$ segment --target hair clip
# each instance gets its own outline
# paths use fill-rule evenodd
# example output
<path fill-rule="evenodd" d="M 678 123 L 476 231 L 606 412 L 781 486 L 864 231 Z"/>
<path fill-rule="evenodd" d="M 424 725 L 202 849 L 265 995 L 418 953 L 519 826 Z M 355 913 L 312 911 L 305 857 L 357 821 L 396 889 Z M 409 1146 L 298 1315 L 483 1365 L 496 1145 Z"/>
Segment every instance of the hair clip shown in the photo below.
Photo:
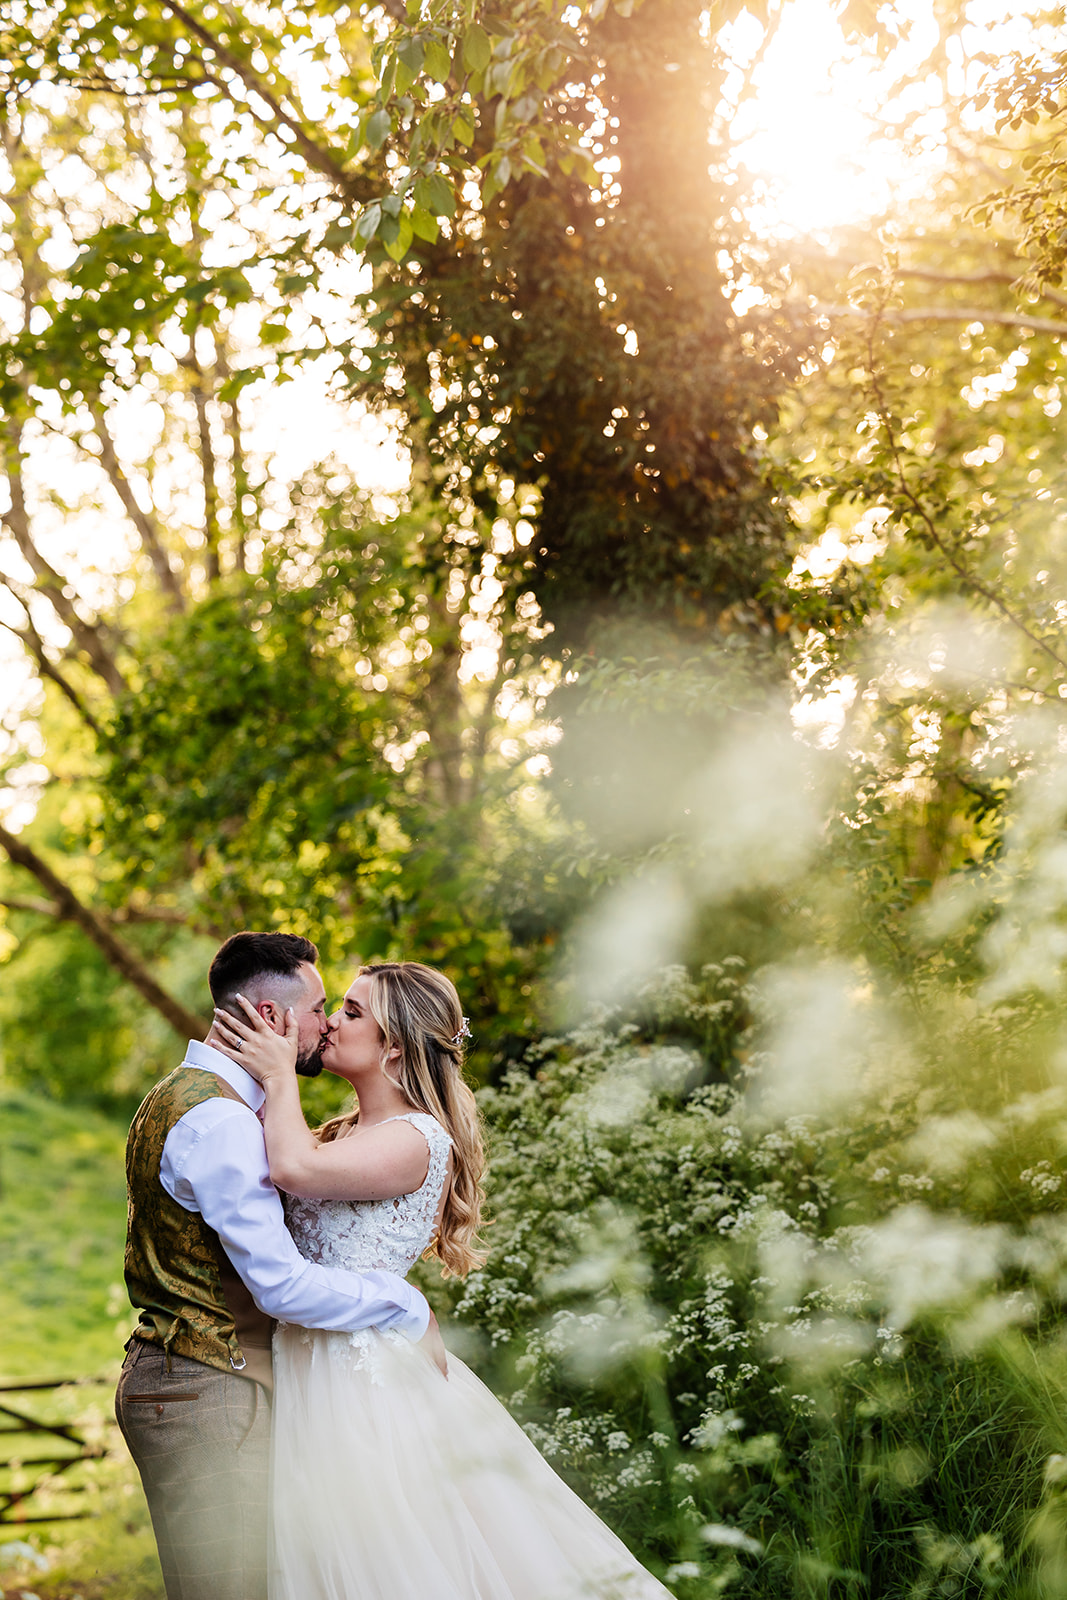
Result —
<path fill-rule="evenodd" d="M 460 1029 L 453 1038 L 451 1042 L 454 1046 L 458 1046 L 463 1039 L 472 1037 L 471 1031 L 469 1027 L 469 1017 L 463 1016 L 462 1021 L 462 1025 Z"/>

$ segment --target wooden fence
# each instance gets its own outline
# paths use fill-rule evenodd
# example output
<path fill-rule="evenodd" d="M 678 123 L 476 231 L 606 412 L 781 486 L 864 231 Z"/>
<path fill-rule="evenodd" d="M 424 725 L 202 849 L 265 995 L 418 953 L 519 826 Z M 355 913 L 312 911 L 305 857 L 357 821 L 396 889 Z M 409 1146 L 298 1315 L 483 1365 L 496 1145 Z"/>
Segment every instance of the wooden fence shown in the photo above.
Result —
<path fill-rule="evenodd" d="M 41 1415 L 36 1396 L 104 1387 L 103 1381 L 75 1379 L 0 1384 L 0 1528 L 80 1519 L 91 1514 L 90 1509 L 79 1509 L 75 1496 L 84 1495 L 89 1485 L 76 1479 L 78 1466 L 103 1459 L 108 1453 L 107 1445 L 88 1439 L 87 1433 L 116 1428 L 115 1422 L 100 1418 L 78 1421 L 49 1420 Z M 59 1503 L 55 1508 L 43 1504 L 38 1494 L 44 1490 Z"/>

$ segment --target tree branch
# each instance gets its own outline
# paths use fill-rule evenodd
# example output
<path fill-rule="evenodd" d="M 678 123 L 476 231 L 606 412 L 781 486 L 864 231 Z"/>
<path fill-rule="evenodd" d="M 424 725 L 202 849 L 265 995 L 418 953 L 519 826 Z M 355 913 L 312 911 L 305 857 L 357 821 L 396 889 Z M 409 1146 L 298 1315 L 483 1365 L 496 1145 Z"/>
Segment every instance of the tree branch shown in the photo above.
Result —
<path fill-rule="evenodd" d="M 54 913 L 59 919 L 75 923 L 96 944 L 115 971 L 133 986 L 152 1007 L 183 1037 L 198 1038 L 206 1031 L 208 1023 L 164 990 L 148 969 L 137 952 L 118 936 L 99 913 L 83 903 L 32 848 L 0 824 L 0 846 L 12 862 L 30 872 L 54 902 L 57 909 Z"/>
<path fill-rule="evenodd" d="M 36 588 L 46 597 L 114 694 L 126 686 L 110 652 L 105 646 L 100 631 L 80 618 L 61 575 L 47 562 L 34 545 L 26 505 L 22 469 L 22 425 L 15 415 L 9 415 L 0 435 L 0 460 L 7 474 L 10 506 L 0 520 L 9 531 L 34 574 Z M 19 291 L 23 304 L 24 326 L 28 328 L 32 311 L 47 287 L 30 200 L 35 174 L 33 162 L 9 116 L 0 107 L 0 138 L 15 181 L 6 200 L 14 219 L 10 233 L 19 265 Z M 17 380 L 24 393 L 28 383 L 24 371 Z"/>
<path fill-rule="evenodd" d="M 199 453 L 204 496 L 204 532 L 207 552 L 206 575 L 209 583 L 214 583 L 220 576 L 220 531 L 218 515 L 219 505 L 215 455 L 208 411 L 209 390 L 205 375 L 195 354 L 195 335 L 190 337 L 189 355 L 180 362 L 191 375 L 190 387 L 197 418 Z"/>
<path fill-rule="evenodd" d="M 0 907 L 10 910 L 20 911 L 52 917 L 59 916 L 59 908 L 54 902 L 33 897 L 6 897 L 0 899 Z"/>
<path fill-rule="evenodd" d="M 245 572 L 247 556 L 246 544 L 248 521 L 244 508 L 244 500 L 249 492 L 249 480 L 245 457 L 238 398 L 234 395 L 227 402 L 218 402 L 222 406 L 225 430 L 230 443 L 231 455 L 230 465 L 233 494 L 232 517 L 234 571 Z M 225 385 L 233 376 L 223 339 L 215 331 L 214 338 L 216 371 Z"/>
<path fill-rule="evenodd" d="M 310 137 L 300 121 L 284 109 L 281 103 L 246 62 L 226 48 L 210 31 L 175 0 L 161 0 L 162 7 L 178 20 L 201 44 L 212 51 L 220 63 L 233 73 L 253 93 L 268 106 L 278 122 L 292 133 L 297 146 L 310 166 L 325 176 L 348 201 L 360 205 L 371 196 L 371 189 L 345 170 L 330 152 L 319 145 Z"/>
<path fill-rule="evenodd" d="M 143 907 L 125 906 L 113 912 L 99 913 L 108 924 L 115 925 L 146 924 L 165 924 L 187 928 L 191 931 L 219 937 L 219 929 L 190 920 L 177 908 L 150 906 Z M 41 915 L 60 920 L 66 920 L 62 907 L 57 902 L 29 896 L 0 898 L 0 907 L 7 909 Z"/>
<path fill-rule="evenodd" d="M 101 446 L 99 460 L 140 538 L 143 546 L 150 559 L 169 608 L 177 614 L 185 610 L 184 596 L 177 576 L 171 566 L 162 542 L 159 528 L 154 518 L 140 508 L 118 458 L 102 404 L 98 399 L 91 402 L 94 429 Z"/>
<path fill-rule="evenodd" d="M 894 270 L 894 278 L 949 284 L 976 284 L 997 283 L 1011 286 L 1019 282 L 1021 275 L 993 271 L 971 274 L 955 274 L 910 268 Z M 1067 295 L 1044 286 L 1039 291 L 1040 297 L 1067 308 Z"/>
<path fill-rule="evenodd" d="M 35 164 L 22 139 L 20 130 L 16 131 L 9 116 L 0 114 L 0 133 L 6 158 L 14 180 L 11 191 L 4 199 L 15 217 L 11 235 L 20 270 L 20 292 L 23 306 L 24 328 L 29 328 L 31 310 L 45 294 L 47 282 L 41 259 L 29 202 Z"/>
<path fill-rule="evenodd" d="M 8 479 L 10 505 L 2 520 L 34 574 L 36 590 L 48 600 L 58 616 L 71 632 L 79 649 L 83 650 L 93 668 L 114 695 L 126 692 L 127 684 L 103 638 L 101 627 L 86 622 L 80 617 L 70 596 L 68 583 L 37 549 L 31 533 L 22 477 L 21 431 L 17 422 L 11 421 L 0 436 L 0 446 Z"/>
<path fill-rule="evenodd" d="M 966 323 L 975 322 L 1015 328 L 1025 331 L 1048 334 L 1060 338 L 1067 338 L 1067 323 L 1016 313 L 997 312 L 986 308 L 962 307 L 931 307 L 913 309 L 887 310 L 879 314 L 879 321 L 900 324 L 928 322 Z M 810 313 L 832 319 L 868 319 L 871 314 L 869 310 L 852 306 L 839 306 L 817 303 L 807 308 Z"/>
<path fill-rule="evenodd" d="M 46 655 L 41 637 L 34 625 L 21 596 L 15 595 L 27 613 L 27 624 L 23 630 L 0 620 L 0 625 L 19 639 L 29 651 L 36 662 L 40 673 L 56 684 L 60 691 L 73 707 L 81 719 L 98 738 L 101 734 L 100 726 L 78 693 Z M 13 594 L 10 583 L 5 583 L 5 587 Z"/>

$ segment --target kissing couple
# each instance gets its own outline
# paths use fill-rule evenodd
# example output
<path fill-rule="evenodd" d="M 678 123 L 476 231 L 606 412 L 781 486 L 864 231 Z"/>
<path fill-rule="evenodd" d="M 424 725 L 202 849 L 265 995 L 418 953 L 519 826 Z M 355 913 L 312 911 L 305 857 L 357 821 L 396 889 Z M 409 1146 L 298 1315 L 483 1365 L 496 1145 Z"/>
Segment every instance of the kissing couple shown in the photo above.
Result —
<path fill-rule="evenodd" d="M 129 1215 L 124 1277 L 139 1318 L 119 1380 L 115 1410 L 149 1500 L 168 1600 L 671 1600 L 668 1592 L 555 1473 L 497 1399 L 445 1346 L 427 1302 L 405 1276 L 428 1249 L 447 1273 L 463 1275 L 486 1260 L 477 1245 L 484 1160 L 477 1104 L 461 1073 L 468 1024 L 451 980 L 418 962 L 363 966 L 329 1019 L 315 945 L 295 934 L 240 932 L 223 943 L 209 969 L 215 1020 L 205 1040 L 190 1042 L 184 1061 L 149 1093 L 133 1121 L 127 1148 Z M 326 1069 L 352 1085 L 356 1108 L 311 1131 L 302 1113 L 297 1077 Z"/>

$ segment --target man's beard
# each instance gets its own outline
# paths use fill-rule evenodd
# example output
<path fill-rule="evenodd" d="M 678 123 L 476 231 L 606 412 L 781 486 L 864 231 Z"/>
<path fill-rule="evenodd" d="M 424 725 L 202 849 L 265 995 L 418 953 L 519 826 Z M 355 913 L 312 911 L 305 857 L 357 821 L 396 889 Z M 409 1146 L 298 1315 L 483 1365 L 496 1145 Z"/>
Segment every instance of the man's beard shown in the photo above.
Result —
<path fill-rule="evenodd" d="M 295 1065 L 295 1070 L 298 1075 L 311 1078 L 321 1074 L 323 1067 L 321 1056 L 322 1042 L 320 1041 L 315 1047 L 298 1053 Z"/>

